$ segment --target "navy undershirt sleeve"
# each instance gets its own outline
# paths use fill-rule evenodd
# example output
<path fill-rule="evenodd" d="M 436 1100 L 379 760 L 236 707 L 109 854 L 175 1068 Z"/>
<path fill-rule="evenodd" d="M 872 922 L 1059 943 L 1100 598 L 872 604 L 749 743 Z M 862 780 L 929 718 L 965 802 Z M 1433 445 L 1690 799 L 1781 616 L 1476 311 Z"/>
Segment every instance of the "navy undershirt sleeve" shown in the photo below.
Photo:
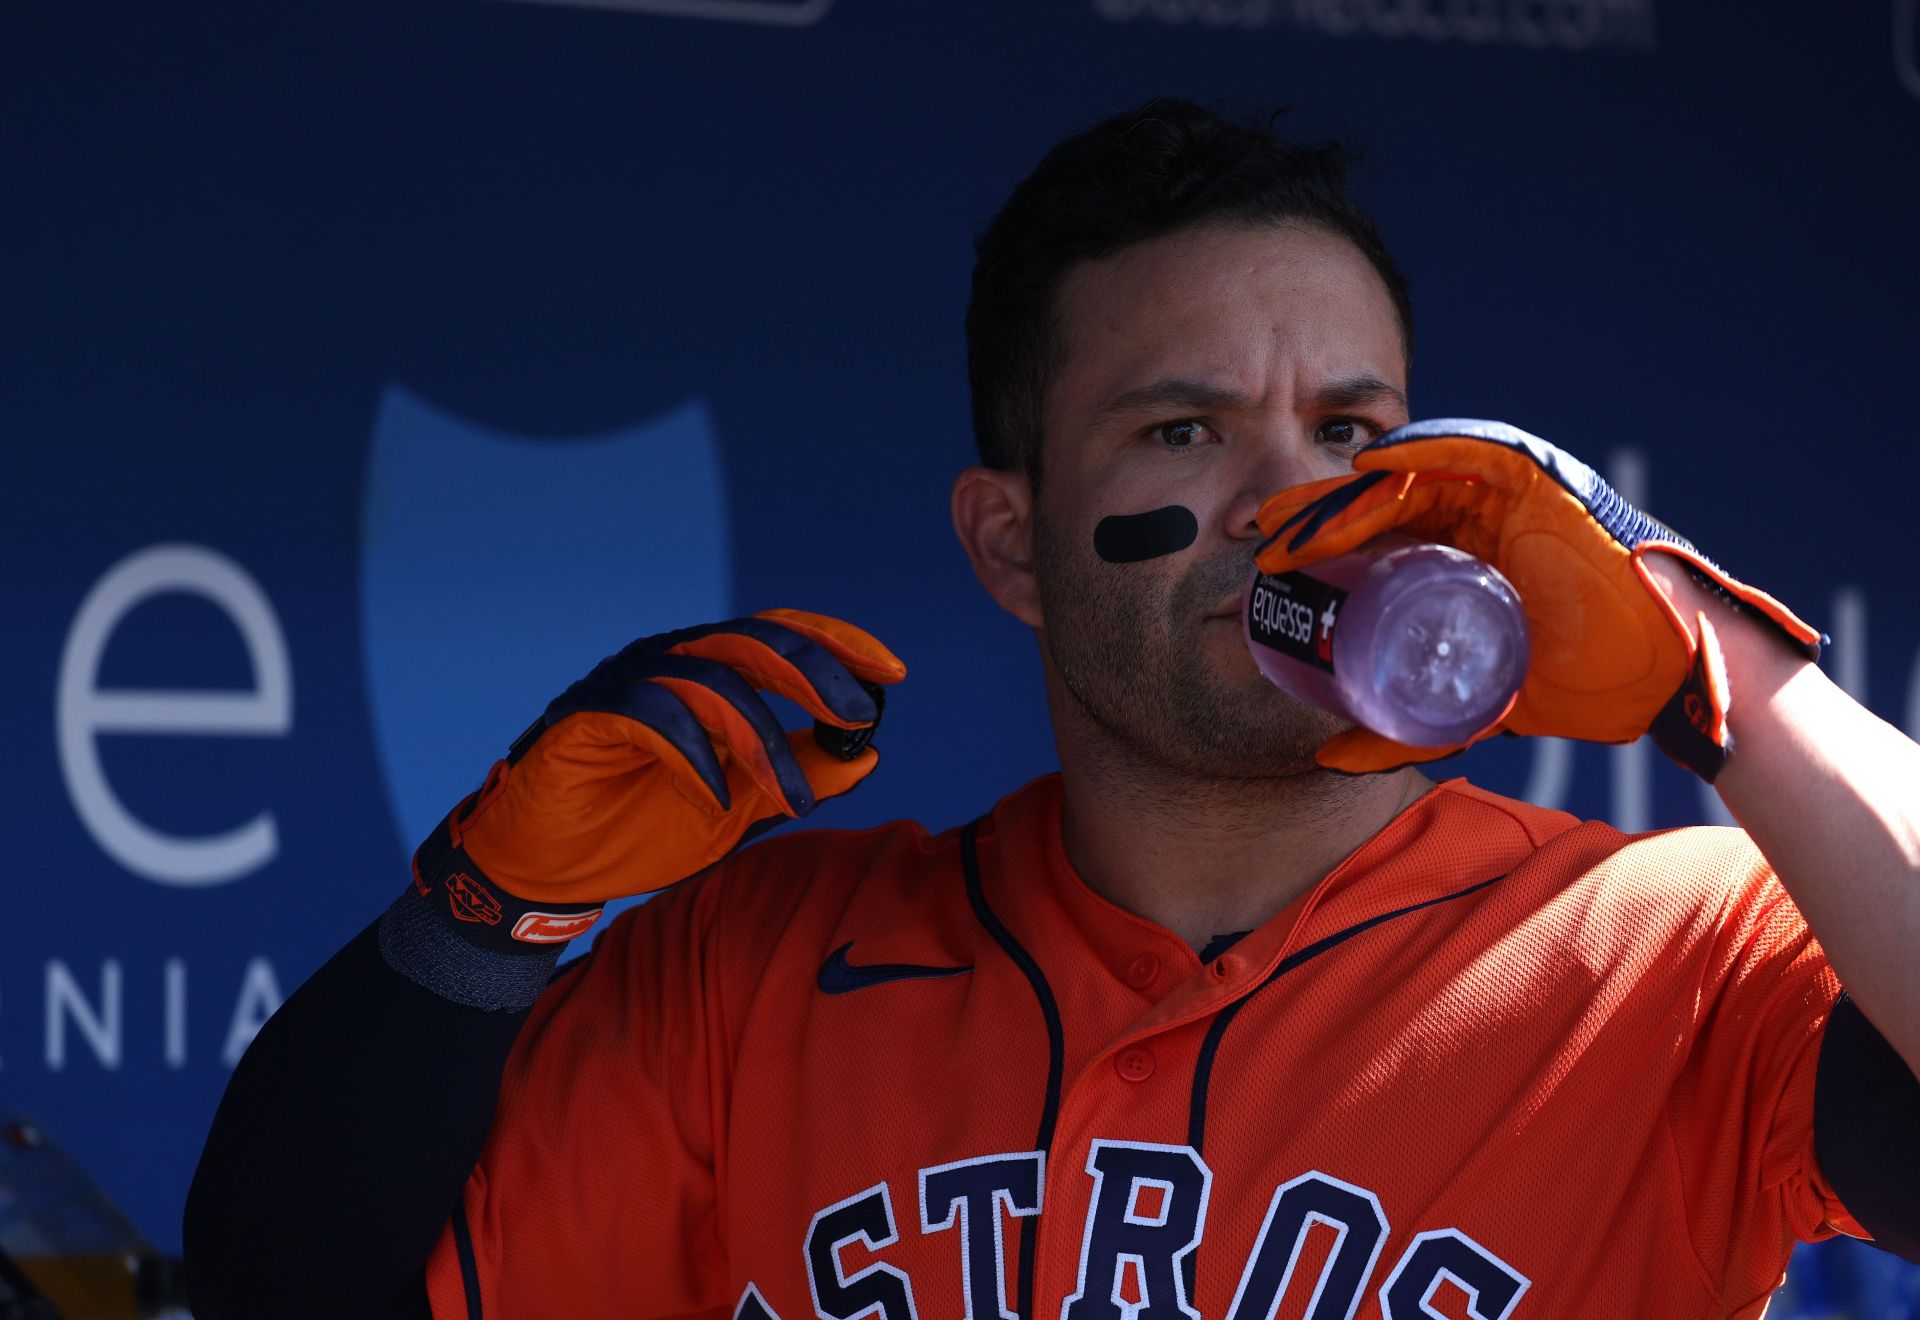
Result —
<path fill-rule="evenodd" d="M 361 1316 L 430 1320 L 423 1270 L 488 1136 L 506 1059 L 531 1010 L 489 1011 L 450 1001 L 394 970 L 380 953 L 376 922 L 363 931 L 308 980 L 266 1023 L 236 1069 L 221 1102 L 189 1193 L 183 1228 L 191 1308 L 200 1320 Z"/>
<path fill-rule="evenodd" d="M 1920 1080 L 1851 999 L 1843 992 L 1825 1029 L 1817 1070 L 1814 1119 L 1815 1152 L 1823 1174 L 1852 1217 L 1873 1236 L 1877 1246 L 1909 1260 L 1920 1261 Z"/>

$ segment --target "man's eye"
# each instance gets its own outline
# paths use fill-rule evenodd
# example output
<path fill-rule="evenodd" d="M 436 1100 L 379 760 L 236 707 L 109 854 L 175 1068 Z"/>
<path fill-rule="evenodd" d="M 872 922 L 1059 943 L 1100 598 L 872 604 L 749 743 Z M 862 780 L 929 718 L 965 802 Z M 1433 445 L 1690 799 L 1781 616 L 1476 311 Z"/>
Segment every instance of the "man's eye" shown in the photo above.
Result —
<path fill-rule="evenodd" d="M 1153 437 L 1160 440 L 1164 447 L 1171 449 L 1191 449 L 1206 429 L 1205 424 L 1195 419 L 1183 419 L 1157 425 L 1149 432 Z"/>
<path fill-rule="evenodd" d="M 1352 418 L 1339 417 L 1324 420 L 1315 428 L 1315 437 L 1319 442 L 1336 447 L 1356 449 L 1363 446 L 1381 434 L 1379 429 L 1364 421 Z"/>

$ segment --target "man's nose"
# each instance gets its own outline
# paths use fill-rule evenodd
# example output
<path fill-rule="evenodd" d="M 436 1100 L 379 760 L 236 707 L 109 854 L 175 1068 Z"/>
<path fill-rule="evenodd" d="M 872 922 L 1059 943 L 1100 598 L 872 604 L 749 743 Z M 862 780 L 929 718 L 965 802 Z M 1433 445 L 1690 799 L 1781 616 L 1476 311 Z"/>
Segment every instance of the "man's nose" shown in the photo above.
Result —
<path fill-rule="evenodd" d="M 1306 460 L 1307 442 L 1286 427 L 1279 427 L 1249 460 L 1240 477 L 1227 525 L 1239 537 L 1262 536 L 1256 520 L 1257 511 L 1268 498 L 1284 489 L 1334 474 L 1316 468 Z"/>

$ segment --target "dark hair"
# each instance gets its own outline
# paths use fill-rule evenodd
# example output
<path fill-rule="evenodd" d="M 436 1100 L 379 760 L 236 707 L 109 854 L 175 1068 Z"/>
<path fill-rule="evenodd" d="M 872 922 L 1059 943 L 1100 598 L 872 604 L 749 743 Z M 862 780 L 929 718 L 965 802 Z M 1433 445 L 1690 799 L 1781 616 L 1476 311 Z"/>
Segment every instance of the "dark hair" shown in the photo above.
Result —
<path fill-rule="evenodd" d="M 1281 139 L 1271 129 L 1279 110 L 1264 125 L 1234 123 L 1188 100 L 1156 99 L 1112 116 L 1054 145 L 976 239 L 977 256 L 966 320 L 970 390 L 977 446 L 983 464 L 1006 470 L 1022 468 L 1039 483 L 1044 395 L 1064 351 L 1054 321 L 1054 292 L 1069 266 L 1208 221 L 1314 224 L 1350 240 L 1380 273 L 1395 306 L 1409 363 L 1412 356 L 1412 314 L 1407 282 L 1386 251 L 1375 224 L 1347 193 L 1346 178 L 1359 156 L 1336 141 L 1312 148 Z"/>

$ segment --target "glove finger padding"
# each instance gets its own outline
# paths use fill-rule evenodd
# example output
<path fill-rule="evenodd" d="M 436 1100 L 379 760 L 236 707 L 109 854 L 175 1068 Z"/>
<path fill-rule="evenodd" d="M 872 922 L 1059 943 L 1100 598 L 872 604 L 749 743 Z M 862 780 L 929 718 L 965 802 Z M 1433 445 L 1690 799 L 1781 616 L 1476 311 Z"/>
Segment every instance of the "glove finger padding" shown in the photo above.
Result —
<path fill-rule="evenodd" d="M 824 616 L 781 611 L 644 639 L 607 660 L 561 695 L 494 769 L 482 791 L 448 820 L 452 843 L 506 893 L 553 903 L 589 903 L 663 888 L 704 869 L 766 826 L 810 812 L 818 801 L 847 792 L 879 764 L 876 752 L 845 760 L 820 748 L 810 731 L 783 730 L 756 688 L 788 695 L 816 718 L 842 728 L 872 726 L 880 707 L 860 682 L 897 682 L 905 666 L 869 634 Z"/>
<path fill-rule="evenodd" d="M 651 682 L 677 696 L 693 714 L 721 762 L 742 768 L 757 790 L 778 807 L 782 814 L 797 817 L 809 814 L 815 805 L 811 789 L 785 738 L 785 731 L 768 705 L 742 677 L 724 665 L 678 657 L 663 657 L 663 667 L 676 659 L 693 667 L 685 674 L 660 673 Z M 735 797 L 730 783 L 719 787 L 703 783 L 720 811 L 730 808 Z M 681 780 L 681 787 L 691 790 L 695 785 Z"/>
<path fill-rule="evenodd" d="M 873 722 L 876 712 L 873 700 L 858 682 L 894 683 L 904 678 L 905 666 L 883 645 L 857 627 L 823 616 L 788 610 L 770 610 L 739 621 L 725 629 L 704 632 L 669 647 L 670 653 L 700 657 L 727 665 L 755 687 L 789 698 L 807 710 L 813 717 L 844 729 Z"/>
<path fill-rule="evenodd" d="M 604 662 L 549 706 L 541 721 L 517 742 L 507 759 L 516 761 L 537 738 L 571 714 L 594 711 L 623 715 L 668 737 L 711 795 L 718 810 L 728 809 L 732 798 L 712 749 L 727 749 L 785 814 L 798 817 L 811 811 L 815 799 L 778 722 L 755 689 L 771 691 L 795 700 L 816 719 L 844 729 L 873 724 L 880 708 L 861 682 L 898 682 L 905 667 L 873 637 L 839 621 L 795 611 L 771 612 L 640 640 Z"/>
<path fill-rule="evenodd" d="M 1288 572 L 1353 549 L 1385 531 L 1451 544 L 1490 563 L 1510 580 L 1522 600 L 1532 638 L 1529 672 L 1513 707 L 1495 730 L 1614 743 L 1631 741 L 1652 728 L 1667 753 L 1710 780 L 1728 753 L 1724 718 L 1725 682 L 1697 642 L 1697 622 L 1683 619 L 1647 573 L 1646 553 L 1674 553 L 1703 582 L 1762 615 L 1804 653 L 1817 656 L 1819 634 L 1770 597 L 1733 579 L 1674 533 L 1628 504 L 1586 465 L 1537 438 L 1500 423 L 1447 419 L 1398 428 L 1355 455 L 1356 475 L 1281 492 L 1262 506 L 1257 519 L 1269 538 L 1255 561 L 1263 573 Z M 1340 769 L 1382 769 L 1398 744 L 1370 737 L 1324 747 L 1321 762 Z M 1397 765 L 1458 751 L 1463 745 L 1406 756 Z"/>
<path fill-rule="evenodd" d="M 570 717 L 559 729 L 582 736 L 542 738 L 517 765 L 502 761 L 464 818 L 455 822 L 454 840 L 503 890 L 556 903 L 587 903 L 663 889 L 704 869 L 731 852 L 753 828 L 789 818 L 790 813 L 762 791 L 749 770 L 719 748 L 732 806 L 722 810 L 690 771 L 674 772 L 674 763 L 685 764 L 672 740 L 620 716 L 584 712 Z M 854 761 L 842 761 L 816 746 L 809 730 L 785 733 L 788 752 L 804 772 L 815 801 L 847 793 L 878 766 L 879 756 L 871 747 Z M 574 791 L 556 794 L 547 790 L 549 780 L 572 784 Z M 557 835 L 569 840 L 563 850 L 551 845 Z"/>

